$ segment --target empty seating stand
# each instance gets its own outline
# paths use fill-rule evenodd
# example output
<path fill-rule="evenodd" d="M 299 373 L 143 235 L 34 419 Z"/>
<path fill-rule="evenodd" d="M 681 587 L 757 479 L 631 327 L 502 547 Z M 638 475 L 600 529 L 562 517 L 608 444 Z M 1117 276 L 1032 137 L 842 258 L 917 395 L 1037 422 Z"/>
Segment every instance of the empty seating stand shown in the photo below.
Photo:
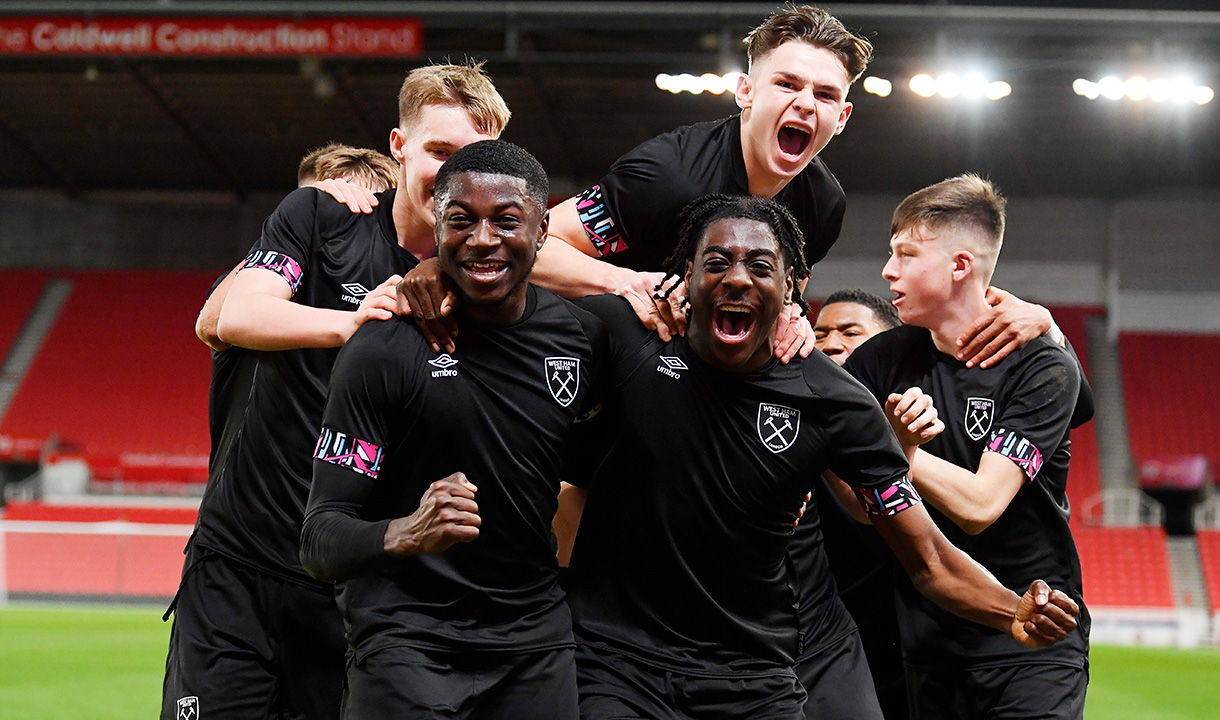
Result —
<path fill-rule="evenodd" d="M 3 299 L 0 303 L 0 363 L 6 357 L 40 295 L 50 275 L 47 271 L 23 270 L 0 270 L 0 287 Z"/>
<path fill-rule="evenodd" d="M 1175 604 L 1164 529 L 1157 527 L 1110 527 L 1078 526 L 1073 530 L 1081 560 L 1085 599 L 1090 607 L 1173 608 Z"/>
<path fill-rule="evenodd" d="M 1131 453 L 1138 464 L 1190 455 L 1205 455 L 1213 469 L 1220 468 L 1220 420 L 1212 410 L 1220 403 L 1220 377 L 1215 370 L 1220 355 L 1220 335 L 1121 333 L 1119 341 Z"/>
<path fill-rule="evenodd" d="M 1067 491 L 1069 501 L 1074 513 L 1079 513 L 1087 499 L 1097 494 L 1101 488 L 1098 448 L 1094 422 L 1091 421 L 1071 431 L 1072 442 Z M 1057 306 L 1050 308 L 1057 324 L 1064 333 L 1079 357 L 1087 378 L 1091 376 L 1085 320 L 1091 316 L 1102 316 L 1105 308 L 1086 306 Z"/>
<path fill-rule="evenodd" d="M 209 446 L 207 427 L 207 395 L 210 373 L 210 353 L 193 334 L 194 321 L 215 274 L 209 273 L 162 271 L 92 271 L 71 274 L 75 285 L 0 423 L 0 438 L 9 438 L 12 445 L 84 458 L 93 469 L 95 479 L 128 481 L 204 482 Z"/>

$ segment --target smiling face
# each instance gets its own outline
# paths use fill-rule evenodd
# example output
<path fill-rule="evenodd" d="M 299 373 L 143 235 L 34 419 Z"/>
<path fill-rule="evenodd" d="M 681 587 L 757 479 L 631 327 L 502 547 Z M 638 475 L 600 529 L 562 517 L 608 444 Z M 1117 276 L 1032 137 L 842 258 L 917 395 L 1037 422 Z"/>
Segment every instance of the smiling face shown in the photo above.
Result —
<path fill-rule="evenodd" d="M 850 84 L 848 72 L 839 57 L 831 50 L 801 41 L 790 41 L 776 48 L 756 62 L 748 75 L 738 81 L 737 102 L 742 109 L 743 149 L 752 192 L 754 187 L 788 181 L 804 169 L 833 136 L 841 132 L 851 113 L 852 105 L 846 100 Z"/>
<path fill-rule="evenodd" d="M 690 307 L 687 336 L 695 352 L 706 362 L 719 369 L 732 372 L 749 372 L 762 367 L 772 355 L 772 341 L 777 317 L 793 291 L 792 273 L 782 257 L 780 247 L 770 227 L 763 222 L 742 218 L 726 218 L 713 222 L 703 234 L 693 260 L 688 266 L 685 280 Z"/>
<path fill-rule="evenodd" d="M 471 143 L 495 138 L 477 129 L 473 118 L 465 108 L 454 105 L 427 105 L 421 109 L 417 120 L 408 129 L 396 128 L 391 132 L 391 154 L 400 164 L 400 179 L 394 203 L 404 209 L 403 222 L 409 227 L 401 228 L 410 236 L 431 237 L 431 228 L 434 221 L 433 206 L 433 190 L 436 174 L 442 164 L 457 150 Z M 425 242 L 422 248 L 407 247 L 410 251 L 430 250 Z M 396 224 L 400 216 L 396 213 Z"/>
<path fill-rule="evenodd" d="M 842 365 L 854 350 L 874 335 L 884 331 L 886 327 L 879 321 L 872 309 L 854 302 L 837 302 L 823 306 L 817 317 L 814 327 L 815 347 L 829 357 L 837 364 Z"/>
<path fill-rule="evenodd" d="M 464 303 L 463 310 L 466 316 L 478 320 L 502 324 L 519 319 L 524 311 L 528 277 L 538 251 L 545 239 L 548 219 L 545 209 L 529 196 L 525 179 L 502 174 L 467 172 L 451 176 L 447 193 L 438 199 L 441 204 L 437 209 L 436 232 L 437 254 L 441 269 L 453 281 Z"/>

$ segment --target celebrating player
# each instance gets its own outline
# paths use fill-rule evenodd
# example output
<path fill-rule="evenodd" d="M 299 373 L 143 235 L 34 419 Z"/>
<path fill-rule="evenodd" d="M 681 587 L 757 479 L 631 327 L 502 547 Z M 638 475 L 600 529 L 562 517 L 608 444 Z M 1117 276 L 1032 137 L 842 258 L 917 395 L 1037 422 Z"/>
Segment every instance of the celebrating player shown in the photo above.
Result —
<path fill-rule="evenodd" d="M 213 422 L 227 422 L 224 447 L 213 449 L 210 477 L 178 594 L 165 680 L 162 715 L 166 720 L 194 716 L 213 718 L 292 717 L 333 719 L 339 716 L 346 646 L 332 587 L 309 576 L 299 562 L 300 529 L 311 476 L 310 456 L 317 439 L 328 379 L 339 346 L 367 320 L 390 318 L 397 276 L 433 254 L 432 184 L 438 167 L 453 151 L 472 142 L 498 136 L 510 114 L 489 79 L 476 67 L 444 65 L 416 69 L 407 76 L 399 95 L 399 124 L 390 134 L 391 153 L 400 165 L 397 190 L 385 191 L 375 214 L 354 214 L 325 194 L 309 187 L 291 193 L 271 216 L 223 302 L 217 332 L 219 341 L 251 350 L 256 364 L 248 382 L 230 385 L 235 394 L 222 402 L 234 412 L 213 413 Z"/>
<path fill-rule="evenodd" d="M 907 479 L 908 463 L 875 401 L 821 353 L 786 365 L 773 358 L 775 324 L 786 303 L 802 303 L 794 287 L 805 269 L 800 231 L 790 214 L 772 201 L 749 197 L 711 196 L 691 205 L 668 269 L 685 280 L 690 318 L 687 335 L 667 344 L 641 325 L 623 298 L 597 297 L 580 302 L 605 320 L 610 330 L 612 359 L 608 381 L 616 389 L 596 418 L 580 426 L 587 463 L 569 477 L 590 487 L 569 570 L 569 596 L 576 632 L 582 718 L 800 717 L 805 695 L 791 667 L 803 650 L 796 622 L 786 552 L 799 506 L 818 474 L 829 466 L 850 483 L 873 515 L 874 523 L 919 587 L 948 609 L 1032 646 L 1058 641 L 1074 628 L 1075 603 L 1038 580 L 1019 598 L 947 541 L 932 523 Z"/>
<path fill-rule="evenodd" d="M 910 447 L 913 480 L 945 535 L 1009 587 L 1018 587 L 1038 576 L 1062 589 L 1080 607 L 1079 630 L 1054 647 L 1028 648 L 1003 632 L 961 621 L 917 594 L 909 584 L 900 584 L 899 615 L 913 717 L 928 719 L 992 717 L 999 706 L 1011 717 L 1082 718 L 1087 681 L 1089 616 L 1082 599 L 1080 564 L 1068 523 L 1069 511 L 1065 493 L 1069 454 L 1069 431 L 1081 381 L 1077 363 L 1061 346 L 1045 338 L 1035 338 L 989 369 L 970 368 L 954 357 L 958 335 L 987 307 L 986 291 L 1000 251 L 1005 223 L 1004 200 L 986 180 L 964 174 L 907 196 L 893 214 L 890 258 L 882 272 L 895 296 L 893 302 L 905 326 L 874 337 L 852 355 L 845 365 L 885 406 L 892 423 L 905 423 L 909 403 L 919 400 L 908 388 L 923 388 L 937 408 L 947 430 L 918 449 Z"/>
<path fill-rule="evenodd" d="M 435 192 L 437 261 L 462 294 L 463 349 L 450 355 L 431 352 L 414 322 L 404 319 L 365 325 L 346 345 L 335 366 L 314 463 L 314 479 L 302 535 L 302 560 L 314 577 L 337 583 L 353 659 L 348 671 L 344 718 L 421 717 L 576 719 L 577 703 L 570 615 L 562 597 L 549 530 L 557 505 L 561 461 L 571 424 L 593 408 L 597 360 L 605 354 L 605 330 L 600 320 L 526 281 L 546 231 L 547 176 L 533 156 L 509 142 L 473 143 L 454 154 L 437 173 Z"/>

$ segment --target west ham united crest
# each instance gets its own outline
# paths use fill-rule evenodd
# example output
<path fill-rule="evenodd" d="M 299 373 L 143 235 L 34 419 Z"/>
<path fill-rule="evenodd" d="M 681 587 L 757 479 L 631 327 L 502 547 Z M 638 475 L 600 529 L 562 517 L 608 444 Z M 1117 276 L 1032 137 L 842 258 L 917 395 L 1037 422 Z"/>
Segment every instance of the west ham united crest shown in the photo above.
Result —
<path fill-rule="evenodd" d="M 565 407 L 571 404 L 577 393 L 579 382 L 579 359 L 566 357 L 551 357 L 545 359 L 545 369 L 548 387 L 555 400 L 561 405 Z"/>
<path fill-rule="evenodd" d="M 968 436 L 975 441 L 983 438 L 991 428 L 994 416 L 994 401 L 989 398 L 969 397 L 967 402 L 964 420 L 964 425 Z"/>
<path fill-rule="evenodd" d="M 760 402 L 757 423 L 759 436 L 765 446 L 774 453 L 779 453 L 790 447 L 796 439 L 799 431 L 800 411 L 789 407 Z"/>
<path fill-rule="evenodd" d="M 198 701 L 198 696 L 188 696 L 177 699 L 177 720 L 198 720 L 199 716 Z"/>

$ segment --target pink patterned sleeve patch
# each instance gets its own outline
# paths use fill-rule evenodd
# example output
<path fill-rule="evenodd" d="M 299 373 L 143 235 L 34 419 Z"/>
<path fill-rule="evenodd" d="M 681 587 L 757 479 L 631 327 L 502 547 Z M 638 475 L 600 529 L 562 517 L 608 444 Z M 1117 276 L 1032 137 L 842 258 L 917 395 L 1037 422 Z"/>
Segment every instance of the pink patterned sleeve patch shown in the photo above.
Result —
<path fill-rule="evenodd" d="M 868 489 L 852 488 L 867 514 L 891 516 L 920 503 L 921 498 L 907 475 L 905 475 L 883 488 Z"/>
<path fill-rule="evenodd" d="M 294 295 L 298 291 L 302 278 L 302 269 L 298 262 L 292 258 L 279 252 L 270 250 L 254 250 L 247 258 L 241 269 L 256 268 L 269 270 L 278 274 L 288 282 Z"/>
<path fill-rule="evenodd" d="M 349 469 L 375 479 L 378 473 L 383 454 L 382 448 L 377 445 L 328 428 L 323 428 L 313 455 L 316 459 Z"/>
<path fill-rule="evenodd" d="M 577 212 L 586 234 L 600 255 L 604 257 L 624 251 L 628 246 L 616 226 L 606 205 L 600 185 L 596 185 L 577 196 Z"/>
<path fill-rule="evenodd" d="M 1033 481 L 1043 464 L 1043 454 L 1027 439 L 1011 431 L 1001 428 L 992 431 L 986 445 L 987 450 L 1007 457 L 1019 466 L 1025 473 L 1028 481 Z"/>

